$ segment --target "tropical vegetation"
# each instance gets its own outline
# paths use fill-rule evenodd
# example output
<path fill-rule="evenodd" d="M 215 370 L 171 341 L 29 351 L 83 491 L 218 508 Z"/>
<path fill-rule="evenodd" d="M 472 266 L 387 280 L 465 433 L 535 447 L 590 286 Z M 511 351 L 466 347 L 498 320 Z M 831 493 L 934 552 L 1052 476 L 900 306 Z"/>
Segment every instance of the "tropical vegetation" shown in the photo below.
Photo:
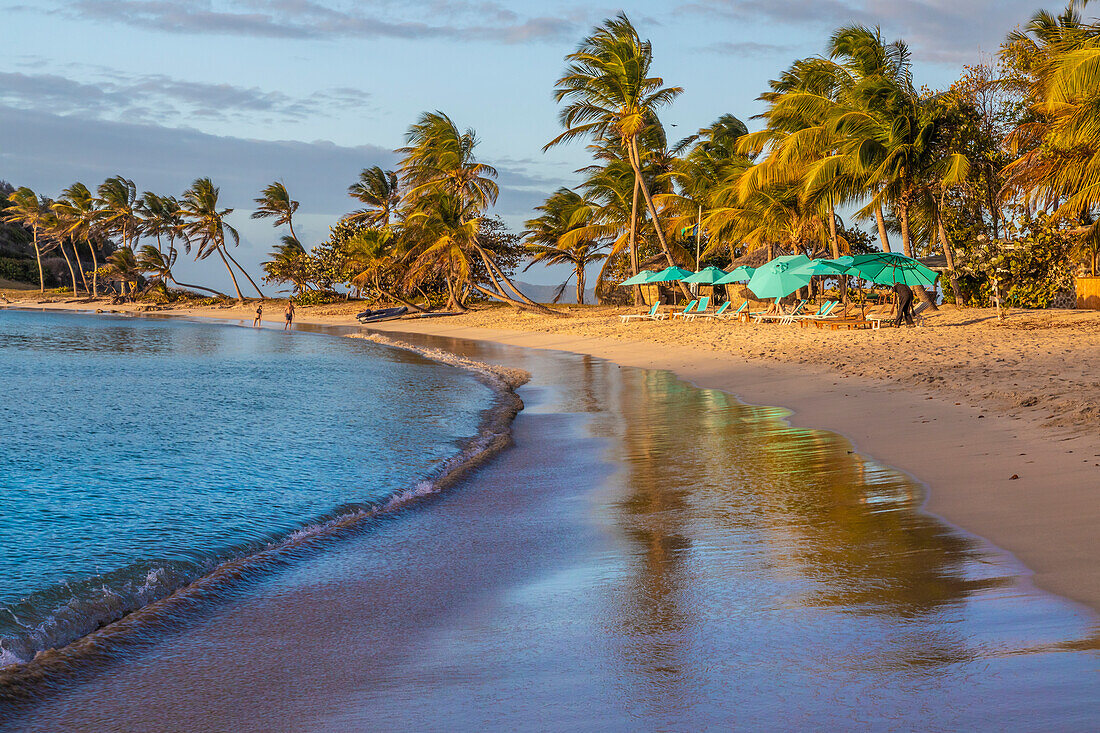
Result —
<path fill-rule="evenodd" d="M 579 170 L 577 185 L 552 191 L 517 235 L 491 213 L 499 194 L 497 169 L 478 157 L 478 136 L 440 111 L 424 112 L 408 129 L 395 167 L 366 167 L 347 189 L 354 208 L 331 227 L 327 238 L 308 247 L 294 231 L 299 204 L 281 181 L 262 187 L 250 216 L 270 220 L 280 233 L 263 268 L 263 281 L 289 288 L 302 303 L 354 296 L 404 303 L 409 308 L 462 310 L 481 299 L 545 312 L 512 282 L 519 266 L 554 265 L 570 269 L 559 296 L 573 280 L 581 304 L 592 272 L 600 303 L 642 297 L 616 285 L 644 268 L 754 265 L 783 253 L 833 257 L 876 249 L 942 259 L 948 301 L 981 303 L 992 296 L 1018 305 L 1047 306 L 1071 286 L 1073 273 L 1100 269 L 1100 20 L 1085 17 L 1087 2 L 1077 0 L 1060 13 L 1039 12 L 1007 38 L 995 59 L 966 68 L 948 89 L 932 90 L 918 83 L 909 46 L 872 27 L 854 25 L 836 29 L 819 55 L 798 59 L 776 75 L 759 98 L 763 110 L 746 122 L 732 110 L 679 141 L 670 140 L 661 118 L 684 90 L 660 76 L 654 47 L 622 12 L 594 27 L 568 56 L 553 90 L 562 130 L 544 148 L 584 142 L 592 161 Z M 51 199 L 24 187 L 2 189 L 0 256 L 23 258 L 3 271 L 36 278 L 40 291 L 62 280 L 74 291 L 97 295 L 103 281 L 127 295 L 180 288 L 219 291 L 178 282 L 172 273 L 180 252 L 223 263 L 238 301 L 261 289 L 232 254 L 240 239 L 214 181 L 200 177 L 178 197 L 141 192 L 130 179 L 115 175 L 93 189 L 76 182 Z"/>

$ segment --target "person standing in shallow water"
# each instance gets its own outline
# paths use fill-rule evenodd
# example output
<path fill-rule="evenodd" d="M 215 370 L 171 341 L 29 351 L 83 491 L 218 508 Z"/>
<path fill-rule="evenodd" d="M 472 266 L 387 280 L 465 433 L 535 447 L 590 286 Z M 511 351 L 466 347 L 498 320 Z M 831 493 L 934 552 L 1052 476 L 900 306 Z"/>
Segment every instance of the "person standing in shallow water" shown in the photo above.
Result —
<path fill-rule="evenodd" d="M 263 306 L 262 302 L 257 304 L 255 311 L 255 315 L 253 323 L 253 327 L 257 327 L 260 323 L 262 319 L 262 314 Z"/>
<path fill-rule="evenodd" d="M 900 327 L 903 319 L 906 321 L 908 326 L 915 326 L 913 314 L 913 294 L 911 289 L 906 283 L 896 283 L 893 288 L 897 296 L 897 314 L 895 322 L 895 327 Z"/>
<path fill-rule="evenodd" d="M 286 307 L 284 316 L 285 318 L 285 323 L 284 330 L 288 330 L 292 324 L 293 319 L 294 315 L 294 305 L 292 301 L 288 300 Z"/>

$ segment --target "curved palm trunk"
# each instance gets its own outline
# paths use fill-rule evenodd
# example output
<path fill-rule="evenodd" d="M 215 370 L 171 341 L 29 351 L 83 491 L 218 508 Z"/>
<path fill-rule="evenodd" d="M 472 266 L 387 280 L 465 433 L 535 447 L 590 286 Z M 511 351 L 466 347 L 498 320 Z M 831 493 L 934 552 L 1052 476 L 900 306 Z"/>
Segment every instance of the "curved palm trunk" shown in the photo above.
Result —
<path fill-rule="evenodd" d="M 294 241 L 299 241 L 294 230 L 293 226 L 292 217 L 288 216 L 287 222 L 290 230 L 291 236 L 296 240 Z"/>
<path fill-rule="evenodd" d="M 460 302 L 456 295 L 454 284 L 450 277 L 445 278 L 448 292 L 447 310 L 451 311 L 466 312 L 467 308 Z"/>
<path fill-rule="evenodd" d="M 35 251 L 40 280 L 40 294 L 44 294 L 44 272 L 41 257 L 41 252 L 38 243 L 38 229 L 37 225 L 32 226 L 33 238 L 33 246 Z"/>
<path fill-rule="evenodd" d="M 670 268 L 676 265 L 664 236 L 653 201 L 647 186 L 643 185 L 643 178 L 640 166 L 640 159 L 637 146 L 637 138 L 633 137 L 630 141 L 628 148 L 630 162 L 635 174 L 636 184 L 640 185 L 642 194 L 644 198 L 655 229 L 660 246 Z M 686 298 L 690 299 L 691 295 L 687 287 L 682 282 L 678 284 L 681 291 Z"/>
<path fill-rule="evenodd" d="M 73 294 L 77 294 L 77 288 L 76 275 L 70 259 L 64 247 L 63 241 L 59 241 L 58 245 L 65 259 L 71 274 Z"/>
<path fill-rule="evenodd" d="M 579 261 L 576 268 L 577 280 L 576 290 L 577 294 L 577 302 L 580 306 L 585 304 L 585 264 L 583 261 Z"/>
<path fill-rule="evenodd" d="M 244 269 L 231 255 L 226 249 L 224 253 L 229 259 L 244 275 L 252 285 L 259 295 L 261 299 L 266 298 L 266 297 L 260 289 Z"/>
<path fill-rule="evenodd" d="M 188 288 L 212 293 L 220 297 L 227 298 L 230 297 L 219 291 L 205 287 L 191 284 L 183 283 L 177 280 L 173 276 L 169 276 L 167 279 L 174 283 L 178 286 L 184 288 Z"/>
<path fill-rule="evenodd" d="M 955 298 L 956 305 L 960 306 L 964 306 L 963 298 L 956 274 L 953 250 L 947 238 L 942 218 L 938 218 L 937 224 L 938 236 L 946 258 L 949 275 L 949 280 L 952 291 Z"/>
<path fill-rule="evenodd" d="M 491 280 L 500 293 L 491 295 L 501 301 L 520 305 L 540 312 L 553 313 L 551 309 L 530 299 L 521 292 L 500 269 L 484 249 L 474 242 L 474 247 L 481 257 L 486 267 Z M 518 298 L 510 297 L 505 289 L 498 280 L 499 277 Z M 473 287 L 484 294 L 490 294 L 488 290 L 479 286 L 475 283 Z"/>
<path fill-rule="evenodd" d="M 85 274 L 82 267 L 82 264 L 79 258 L 79 253 L 75 238 L 72 242 L 76 264 L 76 268 L 80 275 L 86 293 L 90 292 Z"/>
<path fill-rule="evenodd" d="M 881 246 L 883 252 L 891 252 L 886 226 L 881 204 L 877 204 L 875 208 L 875 213 L 880 239 Z"/>
<path fill-rule="evenodd" d="M 635 276 L 639 273 L 639 265 L 637 247 L 637 217 L 638 201 L 640 190 L 640 180 L 636 175 L 633 190 L 629 237 L 629 247 L 632 275 Z M 635 306 L 640 306 L 643 302 L 641 287 L 638 284 L 632 287 Z"/>
<path fill-rule="evenodd" d="M 244 305 L 245 301 L 242 294 L 237 280 L 221 246 L 219 244 L 216 248 L 221 258 L 229 273 L 234 286 L 239 304 Z"/>
<path fill-rule="evenodd" d="M 905 256 L 913 258 L 913 251 L 909 223 L 908 194 L 904 194 L 901 201 L 898 204 L 898 212 L 901 230 L 903 252 Z M 932 311 L 939 310 L 937 306 L 922 285 L 914 285 L 912 289 L 922 301 L 926 302 Z"/>
<path fill-rule="evenodd" d="M 92 280 L 92 289 L 93 297 L 98 297 L 98 282 L 97 277 L 98 263 L 96 255 L 95 248 L 90 240 L 86 240 L 91 254 L 93 263 Z"/>

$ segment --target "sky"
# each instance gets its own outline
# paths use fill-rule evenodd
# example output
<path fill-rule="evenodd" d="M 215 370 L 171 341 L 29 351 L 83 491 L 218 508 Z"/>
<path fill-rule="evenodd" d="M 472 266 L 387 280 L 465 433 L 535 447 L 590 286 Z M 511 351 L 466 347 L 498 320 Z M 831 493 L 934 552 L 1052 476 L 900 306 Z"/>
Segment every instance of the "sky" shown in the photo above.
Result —
<path fill-rule="evenodd" d="M 257 278 L 258 267 L 281 233 L 266 220 L 249 220 L 254 198 L 266 184 L 280 179 L 301 204 L 294 226 L 307 248 L 325 239 L 330 225 L 356 205 L 345 193 L 363 167 L 393 165 L 407 127 L 424 111 L 441 110 L 480 137 L 479 158 L 500 170 L 501 195 L 495 212 L 517 231 L 551 191 L 579 182 L 575 170 L 588 163 L 583 142 L 542 152 L 542 146 L 560 132 L 552 91 L 567 55 L 595 24 L 623 9 L 654 48 L 653 72 L 686 91 L 662 116 L 674 141 L 730 112 L 747 121 L 762 110 L 756 98 L 793 60 L 822 53 L 831 30 L 853 22 L 880 27 L 887 40 L 903 39 L 912 46 L 916 84 L 943 89 L 959 76 L 963 65 L 990 59 L 1006 35 L 1040 8 L 1058 10 L 1063 4 L 1022 0 L 642 0 L 622 6 L 567 1 L 425 0 L 0 0 L 4 21 L 3 62 L 0 66 L 0 178 L 52 196 L 78 179 L 92 187 L 116 173 L 134 180 L 139 189 L 178 195 L 197 177 L 210 176 L 221 189 L 223 205 L 236 210 L 228 219 L 243 235 L 236 257 Z M 224 289 L 230 285 L 222 265 L 215 259 L 178 264 L 180 279 L 198 278 Z M 554 285 L 565 278 L 561 269 L 535 267 L 522 276 L 527 281 Z"/>

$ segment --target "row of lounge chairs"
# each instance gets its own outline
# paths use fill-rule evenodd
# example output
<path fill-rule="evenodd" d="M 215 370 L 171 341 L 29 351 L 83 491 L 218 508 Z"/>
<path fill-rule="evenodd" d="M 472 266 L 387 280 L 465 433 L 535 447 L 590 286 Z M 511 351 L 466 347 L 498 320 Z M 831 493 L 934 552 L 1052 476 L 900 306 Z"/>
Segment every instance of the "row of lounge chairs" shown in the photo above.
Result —
<path fill-rule="evenodd" d="M 751 319 L 754 323 L 775 322 L 786 325 L 797 322 L 804 327 L 812 325 L 822 328 L 829 327 L 835 330 L 842 328 L 852 329 L 867 328 L 878 330 L 883 323 L 894 320 L 896 312 L 894 305 L 873 306 L 869 310 L 853 304 L 845 307 L 838 301 L 827 301 L 813 312 L 806 311 L 808 301 L 802 300 L 789 310 L 781 312 L 767 311 L 753 313 L 748 310 L 749 301 L 744 301 L 735 309 L 731 309 L 732 304 L 729 300 L 716 310 L 709 310 L 710 297 L 704 296 L 689 303 L 683 310 L 666 313 L 660 312 L 660 304 L 654 304 L 648 312 L 640 314 L 628 314 L 620 316 L 622 323 L 638 320 L 651 320 L 656 321 L 681 318 L 689 322 L 700 318 L 714 321 L 725 320 L 738 320 L 746 322 Z M 929 306 L 923 302 L 913 313 L 920 320 L 920 314 Z"/>

